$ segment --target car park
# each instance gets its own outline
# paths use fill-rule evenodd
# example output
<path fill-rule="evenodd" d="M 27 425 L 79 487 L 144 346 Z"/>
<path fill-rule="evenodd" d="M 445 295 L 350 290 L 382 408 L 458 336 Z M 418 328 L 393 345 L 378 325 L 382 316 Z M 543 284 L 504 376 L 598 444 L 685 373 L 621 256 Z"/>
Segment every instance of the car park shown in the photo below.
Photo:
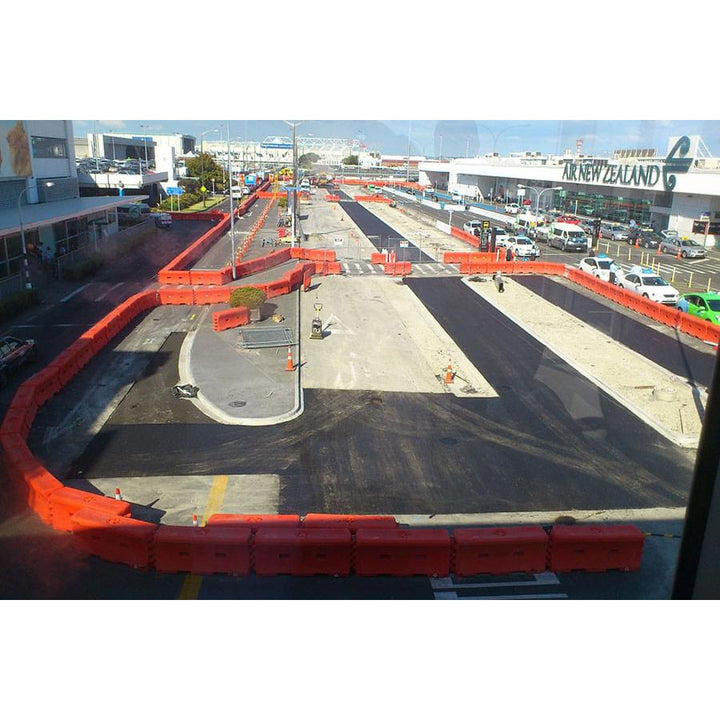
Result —
<path fill-rule="evenodd" d="M 679 253 L 682 258 L 705 258 L 707 253 L 704 247 L 695 241 L 684 238 L 676 237 L 664 237 L 660 243 L 661 252 L 665 253 L 669 253 L 677 255 Z"/>
<path fill-rule="evenodd" d="M 681 309 L 680 305 L 684 299 L 687 305 L 687 312 L 690 314 L 712 323 L 720 325 L 720 293 L 707 292 L 705 293 L 688 293 L 681 295 L 678 305 L 678 309 Z"/>
<path fill-rule="evenodd" d="M 31 339 L 25 340 L 12 336 L 0 337 L 0 387 L 5 387 L 11 374 L 20 367 L 27 363 L 36 361 L 38 357 L 38 349 L 35 341 Z"/>
<path fill-rule="evenodd" d="M 504 206 L 504 212 L 508 214 L 517 214 L 519 210 L 519 205 L 516 203 L 509 203 Z"/>
<path fill-rule="evenodd" d="M 627 240 L 628 244 L 632 245 L 636 244 L 647 249 L 657 249 L 663 239 L 660 235 L 650 228 L 635 228 L 629 232 Z"/>
<path fill-rule="evenodd" d="M 615 279 L 617 271 L 617 266 L 612 259 L 602 255 L 583 258 L 579 261 L 578 267 L 585 272 L 606 281 L 611 282 Z"/>
<path fill-rule="evenodd" d="M 617 284 L 626 289 L 637 293 L 646 298 L 668 305 L 676 305 L 680 296 L 678 291 L 663 278 L 648 268 L 634 266 L 626 273 L 620 273 Z"/>
<path fill-rule="evenodd" d="M 522 259 L 536 260 L 540 254 L 540 250 L 534 242 L 526 236 L 520 235 L 512 239 L 509 245 L 514 257 Z"/>

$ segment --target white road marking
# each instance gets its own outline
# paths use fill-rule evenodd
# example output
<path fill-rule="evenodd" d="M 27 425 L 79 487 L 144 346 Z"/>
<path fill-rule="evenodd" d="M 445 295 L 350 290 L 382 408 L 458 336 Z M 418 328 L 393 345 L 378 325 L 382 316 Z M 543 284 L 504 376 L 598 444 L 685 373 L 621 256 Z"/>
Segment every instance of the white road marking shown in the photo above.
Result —
<path fill-rule="evenodd" d="M 92 281 L 82 286 L 69 294 L 60 300 L 59 302 L 63 303 L 66 302 L 92 284 Z"/>
<path fill-rule="evenodd" d="M 124 283 L 125 282 L 120 282 L 110 288 L 104 293 L 96 298 L 95 297 L 95 302 L 99 302 L 103 299 L 114 290 L 123 285 Z"/>

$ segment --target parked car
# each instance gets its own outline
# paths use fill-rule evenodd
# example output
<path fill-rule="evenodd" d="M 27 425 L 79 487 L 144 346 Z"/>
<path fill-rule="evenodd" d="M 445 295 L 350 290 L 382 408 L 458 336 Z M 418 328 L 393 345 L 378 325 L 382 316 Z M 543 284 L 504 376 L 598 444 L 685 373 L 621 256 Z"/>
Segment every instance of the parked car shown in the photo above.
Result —
<path fill-rule="evenodd" d="M 683 309 L 682 303 L 683 299 L 687 305 L 687 312 L 692 315 L 705 320 L 714 324 L 720 325 L 720 293 L 707 292 L 705 293 L 688 293 L 681 295 L 678 304 L 678 309 Z"/>
<path fill-rule="evenodd" d="M 540 250 L 532 240 L 525 236 L 517 236 L 512 239 L 509 245 L 514 257 L 524 259 L 536 260 L 540 254 Z"/>
<path fill-rule="evenodd" d="M 581 259 L 578 265 L 581 270 L 601 279 L 606 281 L 611 282 L 616 278 L 617 266 L 612 259 L 601 255 L 593 257 L 588 257 Z"/>
<path fill-rule="evenodd" d="M 519 205 L 516 203 L 509 203 L 504 206 L 504 212 L 508 214 L 517 214 L 519 210 Z"/>
<path fill-rule="evenodd" d="M 664 238 L 671 239 L 677 238 L 679 234 L 676 230 L 669 230 L 668 229 L 660 231 L 660 235 Z"/>
<path fill-rule="evenodd" d="M 678 291 L 660 276 L 648 268 L 643 268 L 639 266 L 634 266 L 625 274 L 621 273 L 618 277 L 618 285 L 641 295 L 646 298 L 668 305 L 676 305 L 680 296 Z"/>
<path fill-rule="evenodd" d="M 677 255 L 679 251 L 681 258 L 706 258 L 706 249 L 696 241 L 678 237 L 664 237 L 660 243 L 661 252 L 665 253 L 669 253 Z"/>
<path fill-rule="evenodd" d="M 475 234 L 475 231 L 481 232 L 482 230 L 483 221 L 472 220 L 467 222 L 463 226 L 463 231 L 470 234 Z"/>
<path fill-rule="evenodd" d="M 629 238 L 628 231 L 620 226 L 609 224 L 611 223 L 602 223 L 600 227 L 600 235 L 602 238 L 611 239 L 615 241 L 624 241 Z"/>
<path fill-rule="evenodd" d="M 38 349 L 35 341 L 31 339 L 25 340 L 12 336 L 5 336 L 0 338 L 0 387 L 5 387 L 11 374 L 20 367 L 27 363 L 36 361 L 38 357 Z"/>
<path fill-rule="evenodd" d="M 627 240 L 628 244 L 633 245 L 637 242 L 641 246 L 647 249 L 657 249 L 662 240 L 662 236 L 661 236 L 653 230 L 648 228 L 634 228 L 629 234 Z"/>

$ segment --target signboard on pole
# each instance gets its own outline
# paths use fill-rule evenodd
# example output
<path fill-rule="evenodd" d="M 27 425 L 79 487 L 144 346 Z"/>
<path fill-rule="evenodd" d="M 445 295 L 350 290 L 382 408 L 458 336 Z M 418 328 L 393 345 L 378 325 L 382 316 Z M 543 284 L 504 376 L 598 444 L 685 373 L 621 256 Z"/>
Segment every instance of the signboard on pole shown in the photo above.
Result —
<path fill-rule="evenodd" d="M 179 187 L 168 187 L 167 186 L 166 191 L 168 195 L 182 195 L 184 192 L 183 188 L 178 186 Z"/>

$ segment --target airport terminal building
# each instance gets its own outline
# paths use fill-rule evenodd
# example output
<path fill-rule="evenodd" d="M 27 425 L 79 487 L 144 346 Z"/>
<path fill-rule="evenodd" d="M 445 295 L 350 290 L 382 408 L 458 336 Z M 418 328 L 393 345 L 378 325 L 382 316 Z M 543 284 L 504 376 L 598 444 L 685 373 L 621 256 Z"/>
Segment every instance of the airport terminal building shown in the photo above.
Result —
<path fill-rule="evenodd" d="M 652 226 L 657 230 L 670 229 L 710 246 L 720 242 L 720 159 L 708 157 L 701 137 L 670 137 L 666 156 L 657 156 L 653 150 L 635 150 L 617 151 L 610 157 L 590 157 L 579 154 L 566 154 L 562 156 L 544 156 L 537 153 L 515 153 L 508 157 L 493 155 L 476 158 L 459 158 L 448 162 L 428 161 L 419 163 L 419 181 L 450 192 L 482 201 L 501 198 L 506 202 L 530 201 L 533 209 L 557 209 L 581 216 L 626 224 L 630 222 Z M 528 186 L 526 190 L 519 189 L 518 185 Z"/>

